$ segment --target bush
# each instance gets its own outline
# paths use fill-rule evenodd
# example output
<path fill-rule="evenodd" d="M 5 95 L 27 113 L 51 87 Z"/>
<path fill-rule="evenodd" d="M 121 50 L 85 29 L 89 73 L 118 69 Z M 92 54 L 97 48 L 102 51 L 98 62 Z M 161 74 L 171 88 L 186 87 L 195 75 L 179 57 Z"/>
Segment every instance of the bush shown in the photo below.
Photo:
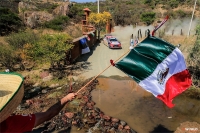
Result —
<path fill-rule="evenodd" d="M 39 36 L 33 32 L 31 31 L 24 31 L 26 32 L 13 33 L 8 36 L 5 40 L 5 41 L 16 49 L 24 48 L 23 47 L 24 45 L 28 43 L 32 43 L 36 42 L 39 38 Z"/>
<path fill-rule="evenodd" d="M 150 4 L 152 1 L 153 0 L 144 0 L 144 4 Z"/>
<path fill-rule="evenodd" d="M 16 62 L 16 55 L 14 50 L 11 46 L 7 45 L 2 45 L 0 49 L 0 63 L 5 67 L 11 70 L 11 71 L 13 70 L 13 66 Z"/>
<path fill-rule="evenodd" d="M 42 11 L 46 11 L 50 13 L 52 13 L 55 8 L 58 7 L 58 4 L 46 3 L 39 3 L 36 5 L 38 9 Z"/>
<path fill-rule="evenodd" d="M 187 16 L 187 15 L 184 11 L 180 10 L 177 10 L 176 12 L 175 10 L 176 16 L 177 17 L 183 18 Z"/>
<path fill-rule="evenodd" d="M 169 3 L 170 7 L 171 5 L 171 8 L 177 8 L 179 3 L 177 0 L 173 0 L 169 1 Z"/>
<path fill-rule="evenodd" d="M 47 34 L 42 36 L 41 36 L 40 40 L 36 43 L 30 45 L 31 49 L 29 49 L 29 54 L 34 60 L 41 61 L 47 61 L 51 63 L 51 66 L 55 66 L 54 65 L 56 61 L 56 65 L 57 63 L 58 65 L 61 60 L 61 59 L 65 58 L 65 52 L 72 48 L 73 47 L 72 42 L 72 37 L 67 34 L 55 34 L 53 35 Z"/>
<path fill-rule="evenodd" d="M 21 21 L 19 17 L 17 16 L 18 15 L 10 11 L 10 9 L 6 8 L 0 7 L 0 35 L 4 35 L 8 34 L 13 31 L 18 31 L 18 29 L 19 29 L 21 25 Z"/>
<path fill-rule="evenodd" d="M 195 99 L 200 99 L 200 89 L 198 88 L 196 88 L 192 86 L 193 87 L 191 87 L 182 94 L 186 94 L 184 95 L 188 96 Z"/>
<path fill-rule="evenodd" d="M 154 22 L 156 13 L 152 12 L 145 12 L 147 13 L 142 13 L 140 19 L 141 17 L 141 20 L 147 24 L 148 25 L 149 25 Z"/>
<path fill-rule="evenodd" d="M 69 17 L 67 16 L 59 16 L 57 17 L 52 20 L 48 22 L 46 22 L 42 25 L 46 28 L 49 28 L 55 30 L 62 31 L 66 25 L 67 25 L 69 21 Z"/>

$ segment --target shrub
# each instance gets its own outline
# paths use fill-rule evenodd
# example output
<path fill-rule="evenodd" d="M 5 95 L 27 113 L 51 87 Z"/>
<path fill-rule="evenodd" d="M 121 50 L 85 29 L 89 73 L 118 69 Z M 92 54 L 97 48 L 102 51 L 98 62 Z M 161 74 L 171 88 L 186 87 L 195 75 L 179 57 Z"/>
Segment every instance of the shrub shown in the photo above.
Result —
<path fill-rule="evenodd" d="M 67 25 L 69 21 L 69 17 L 67 16 L 59 16 L 57 17 L 52 20 L 48 22 L 46 22 L 42 25 L 46 28 L 49 28 L 55 30 L 62 31 L 66 25 Z"/>
<path fill-rule="evenodd" d="M 6 8 L 0 7 L 0 35 L 5 35 L 13 31 L 18 31 L 18 29 L 19 29 L 21 25 L 21 21 L 19 17 L 17 16 L 18 15 L 10 11 L 10 9 Z"/>
<path fill-rule="evenodd" d="M 12 72 L 13 68 L 14 63 L 15 65 L 16 59 L 16 55 L 14 50 L 11 46 L 7 45 L 2 45 L 0 49 L 0 63 L 5 67 L 11 70 Z"/>
<path fill-rule="evenodd" d="M 171 0 L 168 2 L 170 7 L 173 8 L 179 7 L 178 6 L 179 2 L 176 0 Z"/>
<path fill-rule="evenodd" d="M 145 12 L 147 13 L 142 13 L 140 19 L 141 17 L 141 20 L 147 24 L 148 25 L 149 25 L 154 22 L 156 13 L 152 12 Z"/>
<path fill-rule="evenodd" d="M 182 10 L 179 10 L 175 11 L 177 17 L 183 18 L 186 17 L 187 14 L 183 11 Z"/>
<path fill-rule="evenodd" d="M 32 31 L 24 31 L 26 32 L 13 33 L 8 36 L 5 40 L 5 41 L 16 49 L 24 48 L 23 47 L 24 45 L 28 43 L 32 43 L 36 42 L 39 38 L 39 36 Z"/>
<path fill-rule="evenodd" d="M 42 11 L 46 11 L 50 13 L 52 13 L 55 8 L 58 7 L 58 4 L 53 4 L 55 3 L 51 4 L 53 3 L 39 3 L 36 5 L 38 9 Z"/>
<path fill-rule="evenodd" d="M 200 89 L 198 89 L 192 86 L 193 87 L 191 87 L 186 91 L 182 94 L 186 94 L 184 95 L 188 96 L 195 99 L 200 99 Z"/>
<path fill-rule="evenodd" d="M 43 35 L 37 43 L 31 45 L 32 48 L 31 48 L 29 52 L 33 59 L 42 61 L 46 61 L 50 62 L 52 67 L 54 66 L 54 62 L 55 63 L 59 64 L 60 60 L 64 58 L 65 56 L 65 52 L 73 47 L 72 42 L 72 37 L 67 34 L 53 34 L 55 35 L 45 34 L 47 35 Z"/>
<path fill-rule="evenodd" d="M 151 3 L 151 0 L 144 0 L 144 4 L 147 4 Z"/>

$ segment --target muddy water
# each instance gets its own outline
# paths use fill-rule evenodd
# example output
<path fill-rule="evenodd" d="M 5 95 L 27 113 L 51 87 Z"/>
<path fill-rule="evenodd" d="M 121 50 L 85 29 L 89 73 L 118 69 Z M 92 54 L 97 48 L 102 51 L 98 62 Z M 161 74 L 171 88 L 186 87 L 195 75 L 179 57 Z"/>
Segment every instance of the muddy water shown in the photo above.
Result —
<path fill-rule="evenodd" d="M 100 108 L 105 114 L 118 118 L 127 122 L 133 129 L 139 133 L 148 133 L 154 131 L 158 129 L 162 132 L 171 131 L 175 131 L 178 126 L 183 122 L 188 121 L 195 121 L 200 123 L 200 101 L 181 96 L 176 97 L 173 102 L 177 105 L 174 108 L 170 109 L 164 105 L 161 101 L 156 98 L 150 93 L 149 93 L 144 90 L 139 86 L 131 79 L 121 80 L 112 79 L 108 78 L 98 78 L 99 82 L 97 89 L 93 90 L 92 95 L 93 101 L 96 101 L 96 106 Z"/>

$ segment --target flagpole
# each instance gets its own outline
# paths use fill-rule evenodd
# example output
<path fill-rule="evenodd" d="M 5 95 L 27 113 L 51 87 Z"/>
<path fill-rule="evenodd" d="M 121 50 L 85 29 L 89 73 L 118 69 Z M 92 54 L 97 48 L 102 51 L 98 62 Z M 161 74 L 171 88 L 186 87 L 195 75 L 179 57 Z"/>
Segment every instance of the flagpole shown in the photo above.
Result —
<path fill-rule="evenodd" d="M 105 71 L 110 67 L 113 65 L 111 64 L 102 71 L 98 74 L 85 85 L 80 89 L 76 92 L 77 94 L 81 91 L 86 87 L 94 80 Z M 128 53 L 130 52 L 130 48 L 127 52 L 122 55 L 117 59 L 114 61 L 114 63 L 117 62 L 117 61 Z"/>
<path fill-rule="evenodd" d="M 105 71 L 110 67 L 113 65 L 111 64 L 102 71 L 98 74 L 92 79 L 87 83 L 80 89 L 76 92 L 77 94 L 84 89 L 86 88 L 84 87 L 86 87 L 94 80 Z M 130 49 L 126 52 L 113 62 L 114 64 L 116 62 L 124 56 L 130 52 Z M 133 48 L 137 46 L 138 44 L 133 47 Z M 145 38 L 141 41 L 142 42 Z"/>
<path fill-rule="evenodd" d="M 98 12 L 99 14 L 99 0 L 97 0 Z"/>
<path fill-rule="evenodd" d="M 197 0 L 195 0 L 195 2 L 192 15 L 190 24 L 188 33 L 188 37 L 190 35 L 190 31 L 191 27 L 194 14 L 196 5 Z"/>

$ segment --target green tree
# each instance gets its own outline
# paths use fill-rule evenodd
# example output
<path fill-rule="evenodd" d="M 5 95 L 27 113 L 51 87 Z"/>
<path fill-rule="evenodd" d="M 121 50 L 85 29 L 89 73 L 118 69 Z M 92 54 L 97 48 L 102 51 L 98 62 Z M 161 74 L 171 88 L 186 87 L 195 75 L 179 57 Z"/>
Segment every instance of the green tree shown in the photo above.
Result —
<path fill-rule="evenodd" d="M 69 35 L 65 34 L 56 34 L 52 35 L 46 34 L 48 35 L 43 35 L 40 40 L 36 43 L 34 44 L 29 48 L 30 50 L 29 52 L 31 57 L 33 57 L 38 60 L 38 59 L 41 60 L 50 62 L 52 69 L 56 64 L 59 68 L 60 62 L 64 57 L 65 59 L 65 52 L 72 48 L 73 47 L 72 43 L 72 39 Z"/>
<path fill-rule="evenodd" d="M 149 25 L 154 22 L 156 14 L 157 13 L 151 12 L 145 12 L 147 13 L 142 13 L 140 19 L 141 17 L 141 20 L 147 24 L 148 25 Z"/>
<path fill-rule="evenodd" d="M 83 10 L 82 6 L 81 6 L 78 4 L 73 5 L 71 4 L 69 9 L 68 16 L 69 18 L 73 19 L 73 21 L 77 23 L 81 21 L 82 19 L 83 14 Z"/>
<path fill-rule="evenodd" d="M 0 34 L 3 35 L 7 34 L 13 31 L 17 31 L 18 29 L 21 25 L 21 21 L 19 17 L 17 16 L 18 15 L 12 12 L 7 8 L 0 7 Z"/>
<path fill-rule="evenodd" d="M 89 21 L 92 25 L 96 26 L 95 27 L 98 31 L 98 40 L 100 37 L 100 31 L 104 29 L 105 29 L 106 25 L 109 20 L 110 18 L 111 20 L 111 14 L 108 12 L 104 12 L 102 13 L 91 13 L 89 17 Z"/>
<path fill-rule="evenodd" d="M 124 4 L 118 4 L 120 5 L 116 6 L 113 12 L 113 19 L 116 25 L 121 25 L 123 26 L 128 25 L 132 23 L 132 17 L 131 19 L 132 13 L 131 15 L 131 10 L 127 9 L 129 8 L 123 8 L 127 6 Z"/>

